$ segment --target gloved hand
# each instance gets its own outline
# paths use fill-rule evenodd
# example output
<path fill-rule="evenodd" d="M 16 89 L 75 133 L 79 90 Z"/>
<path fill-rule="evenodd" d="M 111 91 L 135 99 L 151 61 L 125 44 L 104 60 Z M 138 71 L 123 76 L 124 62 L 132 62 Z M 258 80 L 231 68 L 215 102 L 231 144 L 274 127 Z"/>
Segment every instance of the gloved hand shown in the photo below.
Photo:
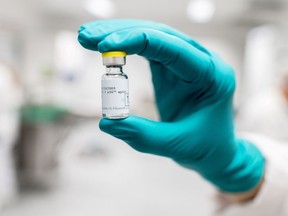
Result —
<path fill-rule="evenodd" d="M 188 36 L 168 26 L 150 21 L 132 20 L 105 20 L 84 24 L 79 30 L 78 39 L 82 46 L 88 49 L 103 52 L 117 50 L 124 51 L 130 54 L 137 54 L 146 58 L 150 64 L 157 106 L 161 117 L 161 122 L 153 121 L 139 117 L 133 116 L 120 120 L 114 120 L 102 119 L 100 123 L 101 130 L 123 140 L 135 149 L 139 151 L 169 157 L 181 165 L 199 172 L 202 176 L 215 185 L 221 190 L 227 192 L 244 192 L 255 188 L 261 180 L 264 172 L 264 159 L 261 153 L 253 144 L 235 137 L 233 123 L 233 108 L 232 103 L 235 86 L 235 81 L 233 69 L 219 58 L 220 57 L 204 48 Z"/>

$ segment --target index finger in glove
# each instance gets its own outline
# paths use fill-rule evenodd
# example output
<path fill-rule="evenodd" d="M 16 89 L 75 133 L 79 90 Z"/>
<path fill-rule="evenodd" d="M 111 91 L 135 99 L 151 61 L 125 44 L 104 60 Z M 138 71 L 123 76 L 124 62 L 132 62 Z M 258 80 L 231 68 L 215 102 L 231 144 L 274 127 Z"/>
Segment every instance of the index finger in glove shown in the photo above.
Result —
<path fill-rule="evenodd" d="M 142 20 L 120 19 L 114 19 L 110 20 L 102 20 L 94 22 L 90 22 L 85 24 L 80 27 L 78 33 L 79 33 L 78 40 L 85 48 L 93 50 L 97 50 L 97 44 L 107 36 L 112 33 L 116 31 L 138 28 L 147 28 L 157 30 L 168 34 L 173 35 L 185 41 L 196 48 L 206 53 L 206 54 L 210 54 L 208 50 L 207 50 L 193 39 L 187 35 L 171 27 L 164 24 L 151 21 L 147 20 Z"/>
<path fill-rule="evenodd" d="M 106 52 L 114 50 L 121 50 L 126 52 L 129 54 L 137 54 L 151 60 L 159 62 L 165 66 L 165 67 L 173 72 L 185 81 L 202 83 L 203 77 L 207 77 L 207 75 L 213 71 L 213 63 L 211 57 L 184 41 L 172 35 L 167 34 L 161 31 L 144 28 L 135 28 L 134 30 L 128 29 L 114 32 L 106 37 L 100 42 L 98 44 L 98 50 L 101 52 Z"/>

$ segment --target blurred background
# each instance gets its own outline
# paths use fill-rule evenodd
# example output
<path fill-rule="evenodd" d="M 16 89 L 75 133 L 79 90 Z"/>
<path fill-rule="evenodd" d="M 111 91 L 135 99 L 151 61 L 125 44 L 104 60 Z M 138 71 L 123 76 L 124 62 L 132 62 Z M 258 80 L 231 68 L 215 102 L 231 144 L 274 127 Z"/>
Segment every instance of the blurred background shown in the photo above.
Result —
<path fill-rule="evenodd" d="M 27 0 L 23 1 L 9 0 L 0 0 L 0 206 L 0 216 L 29 216 L 34 215 L 51 216 L 86 216 L 99 215 L 103 216 L 190 215 L 205 216 L 215 207 L 211 199 L 214 189 L 193 172 L 179 167 L 168 159 L 139 153 L 131 149 L 124 143 L 101 132 L 98 127 L 101 111 L 100 79 L 104 71 L 99 54 L 82 48 L 77 41 L 77 31 L 81 24 L 91 21 L 110 18 L 126 18 L 149 19 L 168 24 L 190 35 L 208 48 L 217 52 L 236 69 L 238 86 L 235 97 L 235 110 L 238 129 L 254 132 L 263 133 L 276 139 L 288 141 L 288 0 L 236 0 L 232 2 L 228 0 L 184 0 L 180 1 L 154 0 L 139 1 L 131 0 Z M 148 64 L 144 59 L 136 56 L 129 56 L 124 69 L 130 80 L 131 113 L 152 119 L 158 118 L 154 102 Z"/>

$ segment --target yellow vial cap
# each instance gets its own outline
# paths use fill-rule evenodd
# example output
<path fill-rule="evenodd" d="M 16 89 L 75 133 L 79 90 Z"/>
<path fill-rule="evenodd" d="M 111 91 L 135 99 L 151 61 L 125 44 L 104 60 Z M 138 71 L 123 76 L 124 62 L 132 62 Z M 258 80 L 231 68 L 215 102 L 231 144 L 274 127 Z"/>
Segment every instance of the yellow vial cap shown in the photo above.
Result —
<path fill-rule="evenodd" d="M 106 52 L 102 53 L 102 58 L 115 57 L 126 57 L 127 55 L 127 53 L 122 51 L 109 51 L 111 52 Z"/>

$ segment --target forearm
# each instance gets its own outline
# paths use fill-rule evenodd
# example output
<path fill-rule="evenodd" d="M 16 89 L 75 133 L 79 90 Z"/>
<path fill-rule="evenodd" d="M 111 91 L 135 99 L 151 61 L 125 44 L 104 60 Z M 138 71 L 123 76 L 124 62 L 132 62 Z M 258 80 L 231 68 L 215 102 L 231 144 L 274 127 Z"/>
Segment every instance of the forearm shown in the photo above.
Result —
<path fill-rule="evenodd" d="M 251 142 L 257 146 L 263 154 L 266 160 L 265 167 L 265 175 L 263 175 L 262 179 L 256 187 L 246 193 L 229 193 L 223 192 L 217 193 L 216 211 L 213 212 L 213 216 L 236 216 L 243 215 L 248 216 L 261 215 L 266 216 L 277 215 L 281 216 L 288 215 L 288 210 L 287 206 L 288 202 L 288 170 L 287 166 L 288 156 L 287 158 L 288 152 L 287 144 L 283 145 L 270 139 L 267 137 L 255 134 L 245 133 L 241 133 L 241 137 Z"/>
<path fill-rule="evenodd" d="M 253 190 L 250 194 L 246 194 L 245 197 L 241 198 L 234 196 L 225 197 L 226 193 L 217 193 L 216 200 L 216 205 L 212 215 L 215 216 L 241 216 L 239 215 L 252 216 L 259 215 L 266 216 L 270 216 L 275 215 L 280 216 L 284 216 L 288 215 L 288 210 L 287 206 L 288 202 L 288 171 L 286 167 L 287 161 L 287 158 L 285 163 L 278 163 L 281 161 L 272 161 L 268 156 L 265 172 L 265 179 L 261 182 L 260 187 L 256 188 L 259 190 Z"/>

